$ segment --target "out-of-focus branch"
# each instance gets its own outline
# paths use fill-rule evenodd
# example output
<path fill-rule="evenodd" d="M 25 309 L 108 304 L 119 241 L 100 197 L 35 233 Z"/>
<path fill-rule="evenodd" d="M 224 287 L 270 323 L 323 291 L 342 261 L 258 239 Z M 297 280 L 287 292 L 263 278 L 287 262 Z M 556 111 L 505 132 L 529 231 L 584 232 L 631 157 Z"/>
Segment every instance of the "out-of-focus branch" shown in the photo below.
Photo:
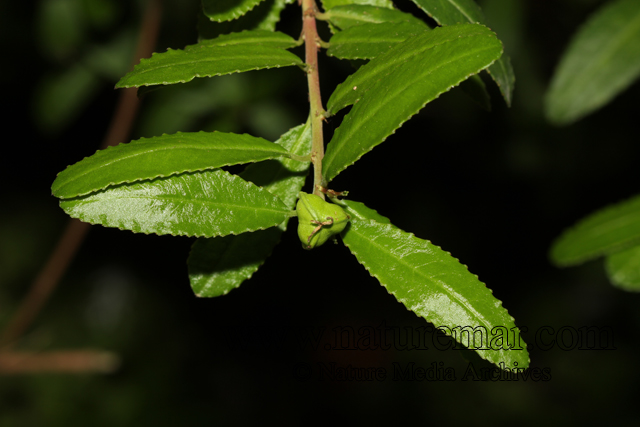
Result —
<path fill-rule="evenodd" d="M 63 276 L 85 238 L 90 225 L 74 219 L 70 219 L 63 233 L 44 266 L 34 280 L 28 293 L 23 300 L 0 337 L 0 346 L 5 347 L 12 346 L 28 328 L 41 310 Z M 121 91 L 111 122 L 100 148 L 120 143 L 128 139 L 139 105 L 135 87 Z M 155 47 L 160 26 L 161 14 L 160 0 L 148 0 L 146 6 L 138 38 L 133 64 L 137 64 L 140 58 L 151 56 Z M 3 353 L 2 357 L 11 357 L 8 353 Z M 42 360 L 46 360 L 45 355 L 41 354 Z"/>
<path fill-rule="evenodd" d="M 0 352 L 0 374 L 42 373 L 46 372 L 69 373 L 84 373 L 89 372 L 110 373 L 115 371 L 119 365 L 119 358 L 114 353 L 110 352 L 95 350 L 70 350 L 66 351 L 32 352 L 20 351 Z"/>
<path fill-rule="evenodd" d="M 75 219 L 70 219 L 62 235 L 46 263 L 34 280 L 28 293 L 22 301 L 18 309 L 3 332 L 0 341 L 3 347 L 13 345 L 33 321 L 59 282 L 85 237 L 89 229 L 89 224 L 81 222 Z"/>

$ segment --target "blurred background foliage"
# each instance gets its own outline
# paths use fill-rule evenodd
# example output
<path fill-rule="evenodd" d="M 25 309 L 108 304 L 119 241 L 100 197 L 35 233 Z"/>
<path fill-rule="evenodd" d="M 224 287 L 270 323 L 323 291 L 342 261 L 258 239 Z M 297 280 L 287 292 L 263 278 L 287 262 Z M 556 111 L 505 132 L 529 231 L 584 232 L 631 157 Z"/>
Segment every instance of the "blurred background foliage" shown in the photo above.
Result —
<path fill-rule="evenodd" d="M 395 301 L 355 260 L 342 245 L 328 245 L 309 252 L 300 249 L 296 234 L 290 231 L 254 277 L 224 298 L 196 299 L 189 286 L 185 259 L 193 239 L 129 233 L 95 226 L 56 292 L 18 348 L 40 351 L 92 347 L 116 352 L 122 363 L 113 374 L 0 375 L 0 426 L 65 426 L 79 423 L 92 426 L 245 424 L 274 419 L 281 425 L 316 424 L 320 409 L 329 407 L 340 421 L 379 424 L 398 420 L 508 424 L 578 423 L 592 425 L 613 420 L 628 425 L 639 420 L 635 410 L 640 296 L 615 289 L 608 283 L 600 261 L 564 271 L 551 267 L 546 257 L 549 245 L 562 229 L 590 212 L 639 192 L 636 163 L 640 155 L 637 127 L 639 87 L 636 83 L 603 109 L 568 127 L 549 126 L 542 113 L 543 95 L 564 47 L 578 26 L 604 2 L 597 0 L 478 0 L 509 53 L 517 76 L 513 107 L 508 110 L 492 85 L 493 112 L 484 112 L 457 89 L 441 96 L 395 133 L 390 139 L 335 179 L 334 186 L 389 217 L 399 226 L 450 251 L 495 292 L 525 332 L 533 367 L 550 368 L 551 381 L 485 382 L 460 381 L 468 363 L 455 351 L 343 350 L 299 348 L 292 334 L 300 328 L 324 329 L 329 344 L 333 326 L 391 326 L 417 328 L 426 324 Z M 98 149 L 118 96 L 112 87 L 130 66 L 144 1 L 106 0 L 43 0 L 0 3 L 0 40 L 6 63 L 0 70 L 7 106 L 2 164 L 4 202 L 0 206 L 0 325 L 5 325 L 55 243 L 67 219 L 49 192 L 56 173 Z M 131 139 L 181 131 L 212 130 L 245 132 L 272 140 L 307 118 L 307 84 L 300 70 L 280 69 L 205 79 L 147 93 Z M 542 327 L 613 327 L 615 350 L 592 351 L 537 348 L 533 334 Z M 197 42 L 198 1 L 164 0 L 162 27 L 156 51 Z M 341 366 L 386 368 L 389 377 L 383 382 L 298 381 L 293 372 L 300 363 L 313 367 L 334 362 Z M 457 382 L 392 381 L 393 362 L 428 367 L 435 362 L 456 370 Z M 320 64 L 324 100 L 351 70 L 349 63 L 326 57 Z M 296 4 L 287 6 L 277 29 L 296 37 L 302 28 Z M 322 274 L 308 274 L 310 265 L 326 267 Z M 329 136 L 339 121 L 339 117 L 328 120 Z M 417 13 L 407 1 L 397 3 Z"/>

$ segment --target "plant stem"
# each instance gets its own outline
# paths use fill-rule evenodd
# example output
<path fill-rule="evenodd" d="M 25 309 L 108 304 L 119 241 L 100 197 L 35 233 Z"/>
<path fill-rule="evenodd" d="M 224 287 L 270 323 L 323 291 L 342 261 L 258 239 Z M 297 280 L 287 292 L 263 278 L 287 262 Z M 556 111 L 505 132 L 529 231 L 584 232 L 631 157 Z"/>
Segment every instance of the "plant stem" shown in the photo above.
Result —
<path fill-rule="evenodd" d="M 312 145 L 311 158 L 314 168 L 314 188 L 313 193 L 325 200 L 324 194 L 318 190 L 318 186 L 326 187 L 322 174 L 322 160 L 324 156 L 323 124 L 324 114 L 320 90 L 318 63 L 319 38 L 317 32 L 315 16 L 317 8 L 314 0 L 302 0 L 303 18 L 303 37 L 305 41 L 305 60 L 307 67 L 307 74 L 310 108 L 310 113 L 312 132 Z"/>
<path fill-rule="evenodd" d="M 111 373 L 115 371 L 120 363 L 118 356 L 111 352 L 91 350 L 60 350 L 56 351 L 37 352 L 27 351 L 0 351 L 0 374 L 29 374 L 50 372 L 63 373 Z"/>
<path fill-rule="evenodd" d="M 16 312 L 10 320 L 0 336 L 0 347 L 6 348 L 14 344 L 33 322 L 57 286 L 84 240 L 91 225 L 75 219 L 69 219 L 66 228 L 44 266 L 34 280 L 27 294 L 21 302 Z M 106 135 L 100 147 L 114 146 L 126 140 L 130 132 L 139 107 L 136 89 L 125 89 L 121 93 Z M 148 0 L 145 9 L 143 19 L 138 36 L 138 43 L 132 66 L 138 63 L 140 58 L 151 56 L 156 43 L 161 21 L 162 9 L 160 0 Z"/>

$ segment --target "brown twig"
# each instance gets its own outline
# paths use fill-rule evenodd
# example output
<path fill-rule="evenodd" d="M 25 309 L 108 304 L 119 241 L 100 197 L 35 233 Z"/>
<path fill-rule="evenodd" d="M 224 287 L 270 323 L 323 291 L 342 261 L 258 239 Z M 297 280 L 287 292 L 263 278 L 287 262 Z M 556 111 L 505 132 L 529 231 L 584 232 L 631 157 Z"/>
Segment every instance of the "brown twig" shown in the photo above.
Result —
<path fill-rule="evenodd" d="M 20 351 L 0 352 L 0 374 L 44 373 L 42 372 L 74 373 L 93 372 L 110 373 L 116 370 L 119 364 L 119 359 L 115 353 L 97 350 L 71 350 L 69 351 L 53 351 L 38 353 L 39 352 Z"/>
<path fill-rule="evenodd" d="M 317 7 L 314 0 L 302 0 L 303 18 L 303 35 L 305 42 L 305 61 L 307 69 L 311 124 L 312 130 L 312 149 L 311 158 L 314 168 L 314 193 L 324 200 L 325 194 L 317 190 L 318 186 L 327 186 L 322 177 L 322 160 L 324 156 L 323 126 L 324 112 L 320 90 L 318 62 L 318 51 L 320 47 L 320 39 L 317 32 L 315 15 L 317 12 Z"/>
<path fill-rule="evenodd" d="M 13 345 L 27 329 L 41 310 L 61 279 L 85 238 L 90 225 L 74 219 L 70 219 L 56 246 L 42 269 L 33 281 L 29 291 L 0 337 L 0 345 L 7 347 Z M 139 105 L 135 87 L 121 91 L 115 111 L 104 139 L 101 148 L 117 144 L 128 139 Z M 151 56 L 156 43 L 160 25 L 161 13 L 160 0 L 148 0 L 146 6 L 140 30 L 133 64 L 137 63 L 140 58 Z"/>

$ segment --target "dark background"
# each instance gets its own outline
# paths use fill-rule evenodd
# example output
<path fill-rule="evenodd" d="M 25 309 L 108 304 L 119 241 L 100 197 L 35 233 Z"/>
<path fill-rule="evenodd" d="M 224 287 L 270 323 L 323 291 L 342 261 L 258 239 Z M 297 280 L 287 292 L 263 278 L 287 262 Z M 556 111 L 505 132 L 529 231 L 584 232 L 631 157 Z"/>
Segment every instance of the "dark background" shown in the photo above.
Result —
<path fill-rule="evenodd" d="M 340 174 L 332 185 L 390 218 L 394 224 L 451 252 L 489 287 L 523 329 L 533 367 L 549 370 L 549 381 L 462 381 L 469 362 L 454 350 L 336 349 L 333 327 L 390 326 L 415 330 L 429 325 L 405 309 L 372 278 L 341 243 L 304 252 L 291 229 L 262 268 L 238 289 L 215 300 L 194 297 L 187 278 L 186 257 L 194 239 L 140 234 L 94 226 L 52 299 L 19 345 L 20 349 L 41 350 L 92 348 L 113 351 L 121 358 L 121 367 L 113 374 L 56 374 L 0 376 L 0 426 L 65 426 L 71 423 L 96 426 L 248 424 L 270 419 L 281 425 L 351 422 L 379 424 L 400 420 L 424 422 L 470 422 L 529 425 L 570 423 L 637 422 L 639 295 L 618 290 L 608 283 L 601 260 L 563 271 L 550 265 L 546 255 L 550 244 L 563 229 L 594 210 L 638 193 L 637 162 L 639 155 L 637 109 L 640 87 L 636 83 L 603 109 L 566 128 L 551 127 L 542 115 L 542 99 L 554 68 L 573 31 L 604 1 L 479 0 L 510 55 L 517 77 L 513 106 L 508 109 L 491 83 L 493 112 L 484 112 L 457 89 L 441 96 L 355 165 Z M 65 28 L 46 31 L 47 2 L 3 2 L 0 6 L 3 100 L 2 202 L 0 208 L 0 325 L 6 324 L 68 221 L 49 189 L 58 172 L 96 150 L 110 121 L 117 95 L 112 86 L 126 70 L 141 13 L 141 2 L 93 1 L 106 17 L 86 23 L 67 44 L 50 39 Z M 306 82 L 301 71 L 292 68 L 205 79 L 147 95 L 132 138 L 199 129 L 245 132 L 275 140 L 283 132 L 307 119 Z M 65 101 L 59 97 L 39 99 L 48 82 L 84 60 L 93 47 L 107 45 L 119 34 L 125 42 L 113 54 L 122 58 L 112 73 L 103 70 L 78 108 L 58 125 L 47 120 Z M 615 350 L 542 349 L 534 336 L 543 326 L 612 328 Z M 195 42 L 198 2 L 166 1 L 157 52 Z M 393 380 L 394 368 L 411 364 L 427 369 L 433 365 L 454 370 L 456 381 Z M 320 377 L 321 366 L 386 369 L 384 381 L 339 381 Z M 352 71 L 348 63 L 325 57 L 321 65 L 323 99 Z M 289 5 L 278 28 L 297 38 L 301 27 L 298 7 Z M 319 348 L 298 345 L 300 331 L 325 332 Z M 329 136 L 340 120 L 336 116 L 326 125 Z M 312 376 L 305 382 L 299 373 L 309 368 Z M 92 3 L 87 1 L 56 0 L 60 3 Z"/>

